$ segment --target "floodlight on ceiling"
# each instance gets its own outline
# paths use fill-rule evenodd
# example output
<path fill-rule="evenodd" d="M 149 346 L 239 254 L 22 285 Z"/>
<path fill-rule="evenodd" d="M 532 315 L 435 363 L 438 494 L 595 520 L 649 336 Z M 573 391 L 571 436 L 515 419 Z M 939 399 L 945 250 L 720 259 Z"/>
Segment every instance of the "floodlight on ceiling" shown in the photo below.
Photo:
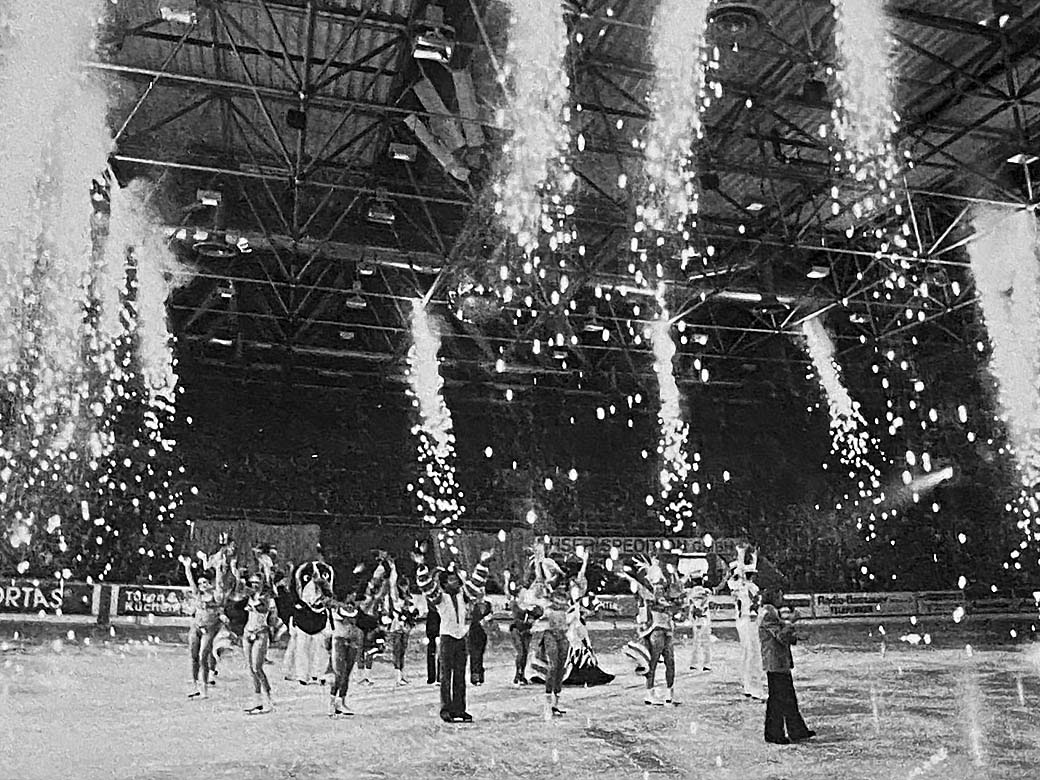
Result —
<path fill-rule="evenodd" d="M 360 280 L 354 280 L 352 287 L 352 293 L 344 300 L 344 306 L 349 309 L 356 310 L 362 310 L 368 307 L 367 301 L 363 294 L 363 288 Z"/>
<path fill-rule="evenodd" d="M 699 332 L 693 332 L 689 337 L 691 341 L 700 346 L 706 346 L 709 341 L 709 336 L 707 333 Z"/>
<path fill-rule="evenodd" d="M 376 270 L 375 264 L 370 261 L 366 260 L 358 263 L 357 270 L 359 275 L 366 276 L 371 276 L 375 274 Z"/>
<path fill-rule="evenodd" d="M 393 142 L 389 144 L 388 155 L 392 160 L 412 163 L 416 161 L 417 157 L 417 147 L 412 144 L 408 144 Z"/>
<path fill-rule="evenodd" d="M 557 348 L 552 351 L 553 357 L 558 360 L 566 360 L 569 356 L 569 351 L 563 348 Z"/>
<path fill-rule="evenodd" d="M 430 4 L 426 9 L 425 17 L 415 25 L 415 29 L 413 37 L 413 57 L 418 60 L 425 60 L 437 62 L 444 65 L 449 64 L 452 58 L 455 44 L 455 29 L 444 22 L 444 10 L 441 6 Z"/>
<path fill-rule="evenodd" d="M 762 211 L 765 207 L 765 203 L 754 201 L 747 204 L 745 208 L 748 212 L 756 213 Z"/>
<path fill-rule="evenodd" d="M 222 202 L 222 193 L 217 190 L 198 189 L 196 192 L 196 199 L 202 206 L 213 207 L 218 207 Z"/>
<path fill-rule="evenodd" d="M 1035 155 L 1023 152 L 1019 152 L 1006 158 L 1008 163 L 1020 165 L 1029 165 L 1036 162 L 1039 158 Z"/>
<path fill-rule="evenodd" d="M 707 14 L 709 35 L 720 42 L 731 44 L 738 44 L 746 42 L 756 37 L 761 28 L 767 24 L 767 19 L 764 13 L 753 3 L 734 0 L 717 0 Z"/>
<path fill-rule="evenodd" d="M 190 26 L 196 25 L 198 21 L 198 4 L 197 0 L 169 0 L 159 7 L 160 16 L 163 21 Z"/>
<path fill-rule="evenodd" d="M 225 300 L 230 300 L 234 298 L 236 293 L 234 282 L 228 279 L 226 282 L 220 284 L 218 291 L 219 297 Z"/>
<path fill-rule="evenodd" d="M 378 190 L 375 196 L 369 205 L 366 215 L 367 221 L 374 224 L 389 226 L 393 226 L 396 221 L 396 215 L 393 207 L 393 203 L 390 199 L 385 190 Z"/>
<path fill-rule="evenodd" d="M 822 279 L 828 277 L 830 273 L 829 267 L 815 264 L 807 274 L 807 278 L 814 279 Z"/>
<path fill-rule="evenodd" d="M 849 322 L 856 324 L 866 324 L 868 321 L 867 317 L 860 313 L 854 312 L 849 314 Z"/>

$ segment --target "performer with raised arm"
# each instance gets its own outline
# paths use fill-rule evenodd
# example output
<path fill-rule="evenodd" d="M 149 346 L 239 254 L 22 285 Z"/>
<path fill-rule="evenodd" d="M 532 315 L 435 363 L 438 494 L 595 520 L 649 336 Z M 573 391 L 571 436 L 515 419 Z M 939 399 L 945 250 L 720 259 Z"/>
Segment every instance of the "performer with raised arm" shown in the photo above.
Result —
<path fill-rule="evenodd" d="M 545 554 L 544 542 L 538 541 L 534 547 L 535 580 L 522 599 L 524 607 L 536 606 L 541 608 L 542 614 L 533 625 L 533 641 L 537 651 L 532 666 L 539 662 L 544 663 L 545 673 L 545 718 L 560 717 L 566 712 L 558 704 L 565 674 L 570 646 L 568 638 L 568 613 L 572 605 L 572 594 L 569 587 L 573 583 L 575 598 L 580 599 L 587 590 L 587 582 L 584 577 L 586 557 L 582 569 L 572 583 L 568 583 L 559 565 Z"/>
<path fill-rule="evenodd" d="M 388 631 L 393 664 L 396 675 L 396 685 L 401 686 L 409 683 L 404 674 L 404 662 L 410 633 L 418 618 L 418 613 L 412 601 L 410 578 L 399 576 L 394 560 L 390 559 L 390 572 L 389 587 L 385 603 L 385 610 L 390 619 Z"/>
<path fill-rule="evenodd" d="M 635 591 L 640 600 L 645 621 L 642 637 L 646 643 L 649 653 L 649 659 L 646 680 L 645 704 L 661 706 L 679 704 L 674 698 L 675 665 L 674 656 L 674 629 L 675 615 L 681 611 L 684 597 L 677 575 L 677 568 L 672 555 L 658 553 L 651 559 L 649 568 L 643 576 L 634 576 L 631 572 L 623 570 L 620 575 L 633 583 Z M 663 700 L 656 695 L 655 678 L 657 665 L 663 659 L 665 666 L 666 693 Z"/>
<path fill-rule="evenodd" d="M 248 583 L 249 588 L 246 606 L 247 617 L 242 636 L 243 650 L 253 682 L 255 698 L 255 705 L 245 711 L 249 714 L 266 714 L 274 708 L 271 699 L 271 686 L 263 667 L 267 661 L 266 657 L 271 639 L 277 629 L 279 622 L 273 585 L 269 578 L 260 573 L 256 573 L 250 576 Z M 269 577 L 273 572 L 267 571 Z"/>
<path fill-rule="evenodd" d="M 782 588 L 769 588 L 763 595 L 763 603 L 758 620 L 757 629 L 761 644 L 761 663 L 768 680 L 768 697 L 766 709 L 764 736 L 766 742 L 776 744 L 786 744 L 815 737 L 816 732 L 809 729 L 800 714 L 792 676 L 793 662 L 791 646 L 798 643 L 794 625 L 798 618 L 796 611 L 786 620 L 781 617 L 779 610 L 783 605 L 784 595 Z"/>
<path fill-rule="evenodd" d="M 426 545 L 420 542 L 413 553 L 413 558 L 417 565 L 416 582 L 426 597 L 431 609 L 437 611 L 440 619 L 440 630 L 438 640 L 438 654 L 441 690 L 441 719 L 446 722 L 472 722 L 473 718 L 466 710 L 466 692 L 467 638 L 470 614 L 473 604 L 483 598 L 488 572 L 486 562 L 493 557 L 493 550 L 480 553 L 480 561 L 465 582 L 453 568 L 438 571 L 435 579 L 425 561 Z"/>
<path fill-rule="evenodd" d="M 730 564 L 731 574 L 727 584 L 736 601 L 736 628 L 741 646 L 741 674 L 744 697 L 762 701 L 764 697 L 760 664 L 761 652 L 758 632 L 755 625 L 755 618 L 759 589 L 754 580 L 757 569 L 758 550 L 752 552 L 749 561 L 747 557 L 747 545 L 737 546 L 737 558 Z"/>
<path fill-rule="evenodd" d="M 225 595 L 221 584 L 223 580 L 218 576 L 216 586 L 208 577 L 201 575 L 196 582 L 193 574 L 191 560 L 187 555 L 180 557 L 195 604 L 195 611 L 188 637 L 194 687 L 194 691 L 187 696 L 191 699 L 207 698 L 210 672 L 213 664 L 212 657 L 213 642 L 222 623 Z"/>
<path fill-rule="evenodd" d="M 329 605 L 329 614 L 332 625 L 332 666 L 334 677 L 329 699 L 328 714 L 330 718 L 353 715 L 346 701 L 351 673 L 364 647 L 365 633 L 375 628 L 378 622 L 373 616 L 377 603 L 386 597 L 392 564 L 384 558 L 376 567 L 359 600 L 357 593 L 350 593 L 346 599 L 340 600 L 333 596 L 331 585 L 324 583 L 326 601 Z"/>
<path fill-rule="evenodd" d="M 535 621 L 542 613 L 541 607 L 533 604 L 522 604 L 520 596 L 527 591 L 518 587 L 516 582 L 511 579 L 507 569 L 503 574 L 506 592 L 510 597 L 510 607 L 512 618 L 509 630 L 515 653 L 515 671 L 513 683 L 514 687 L 527 686 L 529 682 L 526 676 L 526 671 L 532 635 L 532 628 Z"/>

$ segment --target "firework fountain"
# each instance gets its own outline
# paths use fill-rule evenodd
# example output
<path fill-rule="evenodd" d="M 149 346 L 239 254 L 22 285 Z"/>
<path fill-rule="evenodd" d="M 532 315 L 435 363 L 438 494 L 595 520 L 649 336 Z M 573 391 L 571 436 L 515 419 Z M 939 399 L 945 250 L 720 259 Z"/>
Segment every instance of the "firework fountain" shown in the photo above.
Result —
<path fill-rule="evenodd" d="M 108 107 L 104 90 L 85 76 L 81 63 L 88 55 L 102 3 L 45 1 L 12 4 L 9 9 L 4 56 L 0 72 L 0 154 L 8 178 L 0 198 L 6 217 L 0 228 L 0 314 L 6 326 L 0 340 L 0 480 L 0 509 L 8 543 L 17 548 L 32 542 L 35 531 L 62 534 L 63 522 L 76 515 L 96 530 L 99 547 L 112 527 L 105 518 L 91 515 L 91 502 L 104 492 L 117 439 L 111 416 L 129 397 L 123 381 L 138 361 L 152 388 L 151 406 L 162 404 L 163 414 L 172 410 L 175 380 L 171 345 L 165 319 L 166 280 L 175 267 L 166 247 L 142 213 L 124 220 L 136 207 L 125 208 L 122 194 L 114 196 L 112 236 L 106 249 L 105 187 L 101 184 L 113 143 L 106 121 Z M 154 409 L 146 417 L 159 445 L 168 445 Z M 128 345 L 131 331 L 141 351 L 118 359 L 120 344 Z M 135 267 L 137 293 L 128 288 L 128 270 Z M 140 257 L 131 264 L 127 247 L 135 247 Z M 172 508 L 179 500 L 172 498 L 161 503 Z M 63 537 L 56 550 L 68 550 Z M 175 492 L 167 478 L 163 489 Z"/>
<path fill-rule="evenodd" d="M 451 414 L 443 398 L 443 379 L 440 373 L 438 355 L 441 343 L 440 330 L 428 313 L 422 301 L 415 300 L 411 320 L 412 345 L 409 350 L 407 376 L 409 393 L 418 412 L 418 420 L 411 430 L 417 441 L 417 454 L 419 470 L 415 485 L 409 485 L 417 500 L 417 509 L 426 522 L 439 527 L 441 543 L 456 553 L 453 526 L 465 511 L 455 473 L 455 439 Z"/>

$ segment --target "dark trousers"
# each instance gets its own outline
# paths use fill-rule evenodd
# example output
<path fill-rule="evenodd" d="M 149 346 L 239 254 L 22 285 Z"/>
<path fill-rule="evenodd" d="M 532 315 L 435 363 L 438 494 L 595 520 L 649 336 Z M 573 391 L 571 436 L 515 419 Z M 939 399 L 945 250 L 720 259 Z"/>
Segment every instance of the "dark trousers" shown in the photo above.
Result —
<path fill-rule="evenodd" d="M 390 634 L 390 640 L 393 664 L 394 669 L 403 671 L 404 663 L 408 640 L 408 631 L 392 631 Z"/>
<path fill-rule="evenodd" d="M 514 682 L 518 682 L 525 678 L 528 658 L 531 641 L 531 633 L 522 631 L 515 629 L 511 629 L 510 634 L 515 652 L 515 663 L 516 669 Z"/>
<path fill-rule="evenodd" d="M 555 630 L 547 630 L 542 633 L 541 643 L 543 652 L 547 662 L 547 671 L 544 691 L 548 694 L 560 694 L 562 687 L 567 657 L 569 650 L 569 644 L 565 631 Z"/>
<path fill-rule="evenodd" d="M 800 713 L 791 672 L 767 672 L 768 694 L 765 721 L 765 740 L 770 741 L 784 740 L 785 735 L 791 739 L 801 739 L 808 735 L 809 730 Z"/>
<path fill-rule="evenodd" d="M 657 666 L 660 660 L 664 660 L 665 668 L 666 686 L 671 689 L 674 683 L 675 669 L 673 636 L 672 632 L 661 628 L 655 628 L 646 639 L 650 655 L 649 666 L 646 678 L 646 686 L 649 690 L 654 687 Z"/>
<path fill-rule="evenodd" d="M 426 653 L 427 661 L 427 670 L 428 684 L 432 684 L 440 681 L 438 658 L 438 637 L 428 637 L 428 641 Z"/>
<path fill-rule="evenodd" d="M 440 636 L 439 641 L 439 660 L 441 703 L 441 713 L 456 717 L 466 712 L 466 686 L 467 642 L 465 638 L 459 639 L 449 636 Z"/>
<path fill-rule="evenodd" d="M 331 659 L 333 671 L 335 676 L 331 691 L 332 697 L 345 697 L 348 692 L 350 675 L 359 654 L 359 648 L 344 637 L 333 637 Z"/>
<path fill-rule="evenodd" d="M 470 681 L 474 684 L 482 684 L 485 680 L 484 657 L 488 639 L 486 631 L 481 626 L 471 625 L 467 637 L 470 671 Z"/>

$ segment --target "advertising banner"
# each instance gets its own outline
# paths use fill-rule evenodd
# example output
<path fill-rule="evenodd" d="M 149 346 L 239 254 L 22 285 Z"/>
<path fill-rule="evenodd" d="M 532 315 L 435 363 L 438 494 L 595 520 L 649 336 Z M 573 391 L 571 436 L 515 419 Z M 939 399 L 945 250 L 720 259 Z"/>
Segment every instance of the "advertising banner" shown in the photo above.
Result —
<path fill-rule="evenodd" d="M 189 589 L 180 587 L 123 585 L 118 587 L 118 592 L 115 602 L 115 616 L 192 617 L 194 610 L 194 605 Z"/>
<path fill-rule="evenodd" d="M 0 580 L 0 613 L 9 613 L 32 615 L 88 615 L 92 613 L 94 586 L 83 583 L 37 580 L 16 580 Z"/>
<path fill-rule="evenodd" d="M 892 593 L 835 593 L 813 594 L 813 611 L 816 618 L 855 616 L 911 615 L 916 614 L 916 594 L 908 592 L 896 592 Z"/>
<path fill-rule="evenodd" d="M 966 601 L 963 591 L 956 590 L 954 591 L 932 591 L 919 593 L 917 599 L 917 615 L 952 615 L 957 607 L 966 608 Z"/>

